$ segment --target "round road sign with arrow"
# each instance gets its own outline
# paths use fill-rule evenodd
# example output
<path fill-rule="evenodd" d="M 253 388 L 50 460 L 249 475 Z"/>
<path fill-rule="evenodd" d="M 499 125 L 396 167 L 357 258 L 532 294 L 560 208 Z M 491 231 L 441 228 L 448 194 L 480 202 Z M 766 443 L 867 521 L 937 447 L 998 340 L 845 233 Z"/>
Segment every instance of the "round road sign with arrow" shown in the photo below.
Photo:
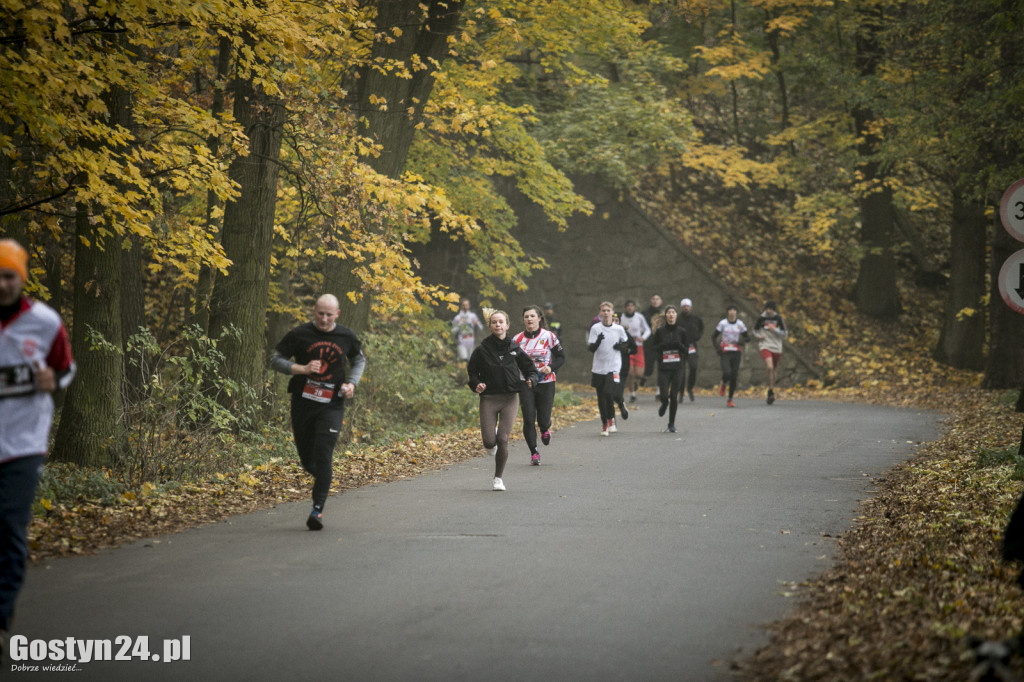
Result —
<path fill-rule="evenodd" d="M 1014 310 L 1019 313 L 1024 313 L 1024 250 L 1020 250 L 1009 257 L 1005 262 L 1000 271 L 998 284 L 1000 293 L 1004 301 Z"/>

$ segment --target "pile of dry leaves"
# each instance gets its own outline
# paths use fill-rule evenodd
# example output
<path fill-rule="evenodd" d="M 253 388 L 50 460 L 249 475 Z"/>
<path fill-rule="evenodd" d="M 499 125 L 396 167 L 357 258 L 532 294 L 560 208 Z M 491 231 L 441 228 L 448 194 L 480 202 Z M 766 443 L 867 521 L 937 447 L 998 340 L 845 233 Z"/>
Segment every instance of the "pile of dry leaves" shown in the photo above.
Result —
<path fill-rule="evenodd" d="M 1024 599 L 1015 579 L 1021 567 L 1000 560 L 1001 537 L 1007 518 L 1023 489 L 1020 480 L 1011 480 L 1012 463 L 979 465 L 979 454 L 1015 451 L 1021 435 L 1022 416 L 1014 412 L 1012 402 L 990 392 L 962 389 L 941 396 L 950 409 L 943 438 L 925 445 L 916 456 L 876 481 L 877 495 L 864 503 L 854 528 L 839 539 L 840 561 L 820 577 L 801 586 L 791 617 L 770 625 L 771 643 L 733 667 L 742 680 L 968 680 L 974 659 L 964 642 L 969 635 L 998 641 L 1018 634 L 1024 626 Z M 1015 679 L 1024 679 L 1024 661 L 1019 655 L 1012 663 Z"/>

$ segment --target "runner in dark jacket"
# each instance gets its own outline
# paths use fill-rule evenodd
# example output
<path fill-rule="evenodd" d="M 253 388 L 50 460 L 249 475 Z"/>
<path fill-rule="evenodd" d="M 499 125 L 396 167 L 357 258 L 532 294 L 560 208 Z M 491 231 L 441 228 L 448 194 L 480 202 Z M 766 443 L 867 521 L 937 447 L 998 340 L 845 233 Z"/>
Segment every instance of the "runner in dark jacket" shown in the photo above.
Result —
<path fill-rule="evenodd" d="M 657 364 L 659 393 L 661 404 L 659 408 L 659 416 L 663 416 L 669 410 L 669 419 L 667 431 L 676 433 L 675 420 L 678 404 L 678 397 L 684 383 L 686 366 L 685 359 L 689 346 L 689 340 L 685 329 L 678 324 L 678 313 L 674 306 L 667 306 L 662 319 L 657 321 L 658 325 L 650 339 L 652 354 Z"/>
<path fill-rule="evenodd" d="M 518 397 L 520 390 L 525 387 L 531 387 L 537 383 L 538 375 L 533 360 L 508 336 L 509 316 L 503 311 L 492 311 L 484 310 L 491 333 L 472 353 L 467 368 L 470 389 L 480 395 L 480 418 L 483 446 L 495 456 L 495 472 L 492 490 L 500 491 L 507 490 L 502 480 L 503 470 L 508 457 L 508 441 L 519 406 Z"/>
<path fill-rule="evenodd" d="M 692 312 L 692 301 L 688 298 L 681 299 L 678 324 L 686 330 L 689 343 L 689 347 L 686 359 L 688 370 L 686 381 L 686 390 L 691 402 L 695 400 L 693 389 L 696 382 L 699 361 L 697 344 L 702 337 L 704 330 L 704 324 L 701 318 Z"/>

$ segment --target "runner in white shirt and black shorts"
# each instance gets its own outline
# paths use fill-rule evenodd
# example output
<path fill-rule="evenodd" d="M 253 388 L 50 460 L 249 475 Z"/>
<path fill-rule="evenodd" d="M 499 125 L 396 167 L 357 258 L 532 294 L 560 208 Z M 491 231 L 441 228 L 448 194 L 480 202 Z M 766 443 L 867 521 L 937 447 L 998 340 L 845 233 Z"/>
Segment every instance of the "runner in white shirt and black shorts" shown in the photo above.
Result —
<path fill-rule="evenodd" d="M 591 384 L 597 391 L 598 404 L 602 423 L 602 436 L 606 436 L 617 431 L 614 415 L 616 390 L 620 382 L 621 360 L 621 349 L 629 343 L 628 335 L 622 326 L 613 323 L 614 305 L 607 301 L 600 304 L 600 320 L 591 327 L 588 336 L 588 350 L 594 354 L 592 365 L 592 377 Z"/>

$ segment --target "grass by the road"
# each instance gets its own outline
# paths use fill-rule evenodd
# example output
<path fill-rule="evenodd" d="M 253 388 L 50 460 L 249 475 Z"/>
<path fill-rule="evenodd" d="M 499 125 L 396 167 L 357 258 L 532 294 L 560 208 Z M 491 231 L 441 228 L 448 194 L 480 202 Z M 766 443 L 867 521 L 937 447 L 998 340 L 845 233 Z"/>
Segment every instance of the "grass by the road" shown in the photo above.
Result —
<path fill-rule="evenodd" d="M 966 680 L 973 662 L 962 641 L 968 635 L 1001 640 L 1024 628 L 1021 590 L 1014 581 L 1020 566 L 1006 565 L 999 557 L 1001 536 L 1007 517 L 1021 492 L 1024 464 L 1016 458 L 1023 418 L 1012 410 L 1016 394 L 954 387 L 930 401 L 907 393 L 792 389 L 779 392 L 782 399 L 866 400 L 944 409 L 948 415 L 943 436 L 876 481 L 877 494 L 864 505 L 853 529 L 837 540 L 839 561 L 818 578 L 801 585 L 779 585 L 779 593 L 793 600 L 791 616 L 771 626 L 771 644 L 731 665 L 742 680 Z M 290 457 L 220 475 L 204 483 L 161 489 L 145 485 L 112 501 L 86 498 L 40 505 L 30 531 L 33 560 L 86 553 L 120 543 L 213 522 L 229 515 L 308 498 L 309 482 Z M 419 438 L 382 447 L 339 447 L 334 491 L 415 475 L 481 454 L 476 429 Z M 596 418 L 593 399 L 555 410 L 556 429 L 577 421 Z M 1016 675 L 1024 676 L 1021 658 L 1012 663 Z M 750 397 L 761 397 L 761 389 L 751 389 Z"/>

